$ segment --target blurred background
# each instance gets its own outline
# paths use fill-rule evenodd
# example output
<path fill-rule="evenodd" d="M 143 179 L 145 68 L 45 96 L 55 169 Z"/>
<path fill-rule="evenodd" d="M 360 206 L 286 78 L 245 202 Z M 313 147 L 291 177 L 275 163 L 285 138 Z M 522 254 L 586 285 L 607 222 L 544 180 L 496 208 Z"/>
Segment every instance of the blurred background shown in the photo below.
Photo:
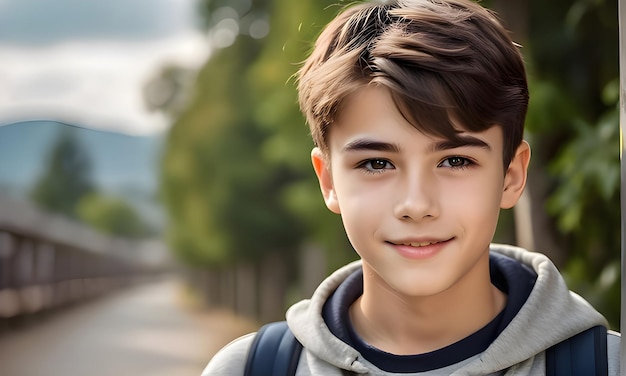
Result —
<path fill-rule="evenodd" d="M 3 375 L 35 376 L 42 375 L 197 375 L 219 347 L 265 322 L 282 319 L 289 304 L 308 296 L 328 273 L 356 257 L 345 236 L 340 219 L 325 209 L 309 160 L 312 143 L 296 102 L 294 74 L 323 26 L 348 2 L 312 0 L 55 0 L 0 0 L 0 291 L 0 362 Z M 518 207 L 501 214 L 496 241 L 516 244 L 547 254 L 564 273 L 572 289 L 584 296 L 608 318 L 613 329 L 619 329 L 620 263 L 618 2 L 603 0 L 485 0 L 481 3 L 497 11 L 521 47 L 528 67 L 531 95 L 526 136 L 533 149 L 528 189 Z"/>

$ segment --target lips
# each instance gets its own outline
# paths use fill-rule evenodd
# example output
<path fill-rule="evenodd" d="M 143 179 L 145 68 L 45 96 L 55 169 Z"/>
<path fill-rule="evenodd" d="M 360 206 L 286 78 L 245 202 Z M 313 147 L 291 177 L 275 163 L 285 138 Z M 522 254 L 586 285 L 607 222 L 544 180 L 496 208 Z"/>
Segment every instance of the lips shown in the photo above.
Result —
<path fill-rule="evenodd" d="M 445 240 L 425 239 L 409 239 L 398 241 L 387 241 L 386 243 L 392 246 L 398 254 L 407 259 L 416 260 L 424 260 L 435 256 L 446 247 L 448 243 L 454 239 L 454 237 Z"/>

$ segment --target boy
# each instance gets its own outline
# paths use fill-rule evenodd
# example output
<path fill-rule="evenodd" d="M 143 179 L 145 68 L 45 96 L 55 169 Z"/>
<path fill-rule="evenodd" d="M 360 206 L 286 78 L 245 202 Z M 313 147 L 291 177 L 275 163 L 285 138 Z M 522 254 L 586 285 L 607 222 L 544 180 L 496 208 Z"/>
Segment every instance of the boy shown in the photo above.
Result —
<path fill-rule="evenodd" d="M 522 138 L 528 95 L 524 65 L 518 48 L 492 14 L 471 0 L 400 0 L 384 4 L 359 3 L 344 10 L 322 32 L 312 53 L 299 72 L 299 101 L 315 142 L 311 160 L 327 207 L 342 217 L 347 236 L 361 259 L 335 272 L 321 284 L 310 300 L 297 303 L 287 311 L 287 325 L 303 346 L 296 375 L 368 374 L 373 375 L 544 375 L 546 371 L 546 349 L 589 328 L 606 324 L 602 316 L 581 298 L 569 292 L 556 268 L 545 256 L 514 247 L 491 244 L 500 209 L 513 207 L 524 190 L 531 148 Z M 211 360 L 203 375 L 242 375 L 253 334 L 230 343 Z M 609 334 L 609 374 L 618 374 L 618 336 Z"/>

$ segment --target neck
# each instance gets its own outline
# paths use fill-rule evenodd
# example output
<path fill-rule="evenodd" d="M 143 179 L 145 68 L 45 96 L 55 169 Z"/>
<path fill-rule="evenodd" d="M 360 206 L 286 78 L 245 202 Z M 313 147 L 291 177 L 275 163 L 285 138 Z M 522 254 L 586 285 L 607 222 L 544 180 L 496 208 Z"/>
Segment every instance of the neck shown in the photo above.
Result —
<path fill-rule="evenodd" d="M 491 284 L 488 270 L 466 276 L 471 280 L 458 283 L 437 295 L 414 297 L 407 297 L 395 291 L 389 291 L 389 287 L 376 281 L 368 280 L 365 276 L 371 276 L 375 273 L 366 273 L 364 264 L 364 294 L 350 307 L 351 320 L 356 331 L 367 343 L 381 350 L 398 355 L 420 354 L 433 351 L 454 343 L 474 333 L 492 321 L 502 310 L 506 303 L 506 295 Z"/>

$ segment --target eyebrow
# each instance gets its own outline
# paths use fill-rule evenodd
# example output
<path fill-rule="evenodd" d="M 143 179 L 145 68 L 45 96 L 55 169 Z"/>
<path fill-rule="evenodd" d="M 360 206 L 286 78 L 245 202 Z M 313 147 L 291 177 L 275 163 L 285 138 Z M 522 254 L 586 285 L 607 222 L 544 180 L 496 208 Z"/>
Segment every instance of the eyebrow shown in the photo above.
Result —
<path fill-rule="evenodd" d="M 343 152 L 362 151 L 373 151 L 394 152 L 396 153 L 400 151 L 400 147 L 396 144 L 371 140 L 366 138 L 362 138 L 351 141 L 343 147 Z M 461 147 L 476 147 L 491 150 L 490 145 L 484 141 L 476 137 L 468 135 L 458 135 L 456 139 L 450 140 L 445 140 L 435 143 L 431 150 L 435 152 L 448 150 Z"/>
<path fill-rule="evenodd" d="M 391 143 L 370 140 L 370 139 L 363 138 L 361 139 L 357 139 L 350 142 L 343 147 L 343 152 L 362 151 L 370 150 L 372 151 L 395 152 L 399 152 L 400 150 L 399 146 Z"/>
<path fill-rule="evenodd" d="M 432 151 L 443 151 L 456 148 L 463 147 L 476 147 L 491 150 L 490 145 L 484 141 L 478 138 L 473 136 L 460 134 L 454 139 L 444 140 L 433 145 Z"/>

